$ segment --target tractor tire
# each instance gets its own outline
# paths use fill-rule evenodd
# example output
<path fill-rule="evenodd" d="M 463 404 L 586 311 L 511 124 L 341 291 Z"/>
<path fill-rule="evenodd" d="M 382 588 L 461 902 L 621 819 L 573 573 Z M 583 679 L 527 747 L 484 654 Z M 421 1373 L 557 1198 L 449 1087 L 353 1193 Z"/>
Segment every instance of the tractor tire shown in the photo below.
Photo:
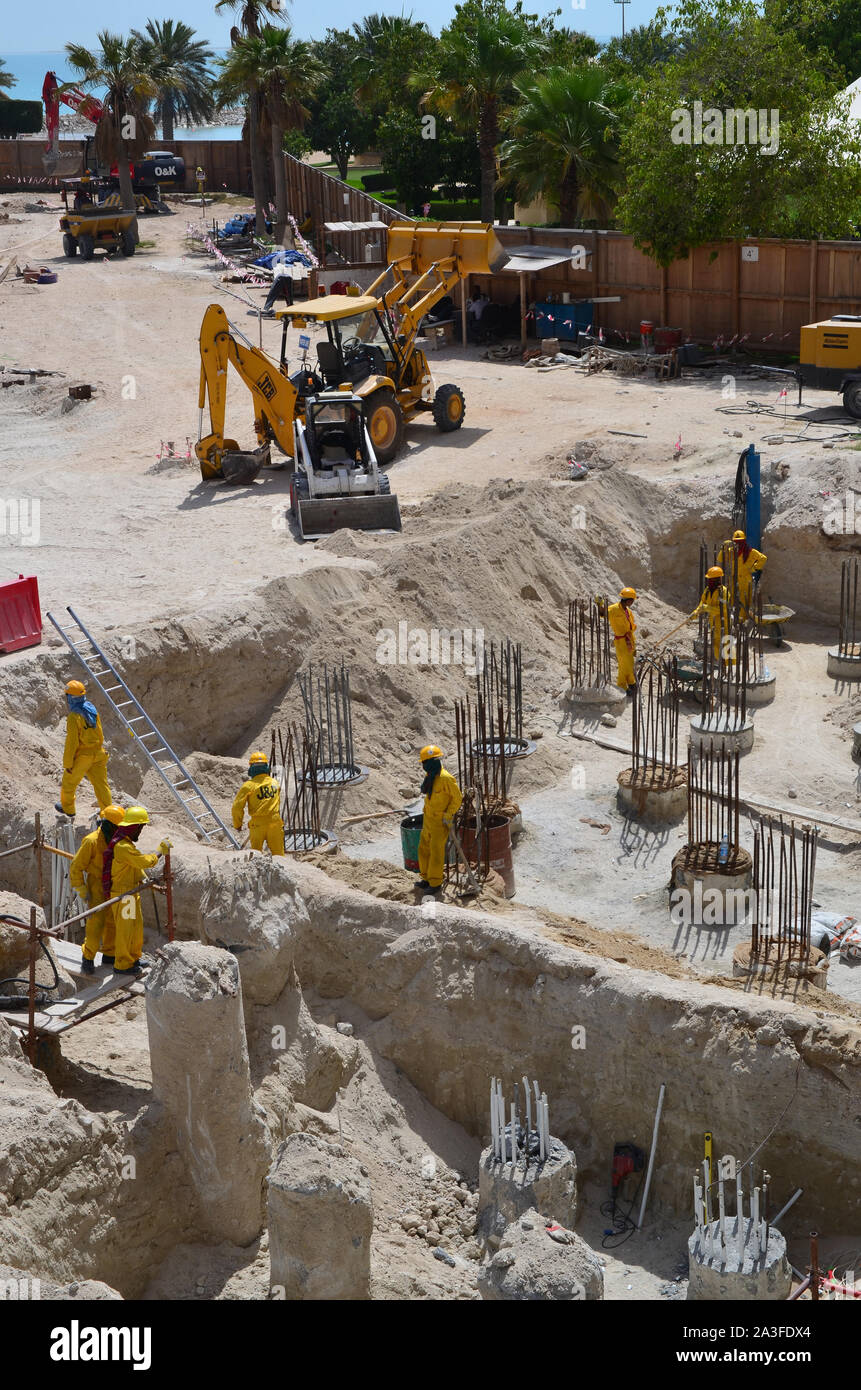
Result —
<path fill-rule="evenodd" d="M 122 229 L 120 240 L 120 249 L 122 254 L 127 257 L 134 255 L 136 247 L 134 235 L 130 228 Z"/>
<path fill-rule="evenodd" d="M 404 443 L 405 427 L 401 408 L 394 394 L 390 389 L 384 388 L 376 392 L 366 400 L 366 421 L 368 430 L 378 463 L 385 464 L 390 463 L 400 451 Z"/>
<path fill-rule="evenodd" d="M 389 477 L 387 473 L 381 472 L 378 474 L 379 484 L 379 495 L 383 496 L 387 496 L 391 495 L 391 486 Z"/>
<path fill-rule="evenodd" d="M 848 414 L 856 418 L 861 418 L 861 380 L 849 381 L 844 388 L 842 398 L 844 408 Z"/>
<path fill-rule="evenodd" d="M 82 233 L 78 239 L 78 245 L 81 258 L 86 261 L 93 259 L 95 248 L 95 240 L 91 233 Z"/>
<path fill-rule="evenodd" d="M 439 387 L 435 395 L 433 405 L 433 418 L 440 432 L 450 432 L 458 429 L 462 425 L 465 412 L 465 401 L 463 393 L 456 385 L 446 384 Z"/>
<path fill-rule="evenodd" d="M 77 255 L 78 249 L 78 244 L 76 240 L 69 232 L 63 234 L 62 240 L 64 255 L 68 258 L 73 258 Z"/>

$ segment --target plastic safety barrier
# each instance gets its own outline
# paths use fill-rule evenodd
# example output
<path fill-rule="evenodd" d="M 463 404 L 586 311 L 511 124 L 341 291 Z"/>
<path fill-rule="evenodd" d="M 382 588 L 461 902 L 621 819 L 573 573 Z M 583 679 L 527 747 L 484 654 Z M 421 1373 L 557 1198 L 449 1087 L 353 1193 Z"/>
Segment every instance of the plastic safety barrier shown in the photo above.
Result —
<path fill-rule="evenodd" d="M 41 644 L 42 622 L 37 577 L 19 575 L 18 579 L 0 584 L 0 652 L 10 652 L 24 647 Z"/>

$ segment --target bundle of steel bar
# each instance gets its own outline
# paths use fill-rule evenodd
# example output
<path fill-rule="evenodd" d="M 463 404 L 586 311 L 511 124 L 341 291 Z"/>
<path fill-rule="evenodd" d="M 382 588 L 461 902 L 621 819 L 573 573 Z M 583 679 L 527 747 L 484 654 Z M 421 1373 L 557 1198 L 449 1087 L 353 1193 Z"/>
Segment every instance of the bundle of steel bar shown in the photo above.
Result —
<path fill-rule="evenodd" d="M 778 821 L 764 819 L 754 832 L 753 879 L 754 912 L 751 937 L 750 960 L 763 964 L 770 961 L 777 965 L 791 961 L 808 962 L 810 947 L 813 886 L 819 829 L 809 825 L 797 828 L 793 821 L 787 826 L 781 816 Z"/>
<path fill-rule="evenodd" d="M 639 659 L 636 668 L 636 689 L 632 709 L 633 775 L 638 785 L 665 785 L 668 773 L 675 773 L 678 766 L 678 738 L 680 695 L 678 682 L 675 675 L 675 658 L 655 654 Z"/>
<path fill-rule="evenodd" d="M 324 840 L 321 830 L 318 791 L 318 772 L 315 759 L 316 745 L 306 729 L 299 730 L 291 724 L 285 736 L 281 728 L 273 729 L 271 738 L 270 769 L 280 788 L 280 812 L 285 826 L 285 849 L 293 852 L 317 848 Z"/>
<path fill-rule="evenodd" d="M 769 1174 L 763 1171 L 761 1184 L 756 1184 L 752 1162 L 740 1166 L 734 1157 L 729 1155 L 719 1160 L 717 1180 L 711 1181 L 709 1159 L 703 1159 L 702 1176 L 696 1170 L 693 1175 L 695 1229 L 707 1258 L 725 1261 L 733 1254 L 740 1270 L 749 1259 L 754 1265 L 764 1262 L 767 1252 L 770 1226 L 768 1215 Z M 746 1167 L 748 1171 L 748 1213 L 745 1217 L 743 1180 Z"/>
<path fill-rule="evenodd" d="M 721 649 L 719 655 L 715 657 L 711 633 L 707 634 L 703 649 L 702 703 L 703 713 L 702 721 L 704 732 L 727 733 L 740 732 L 747 724 L 747 685 L 750 678 L 750 629 L 746 623 L 731 625 L 729 632 L 721 636 Z"/>
<path fill-rule="evenodd" d="M 861 645 L 857 641 L 857 601 L 859 562 L 857 558 L 843 560 L 841 571 L 841 584 L 838 657 L 861 657 Z"/>
<path fill-rule="evenodd" d="M 489 817 L 482 790 L 478 785 L 462 786 L 463 801 L 453 820 L 453 829 L 468 861 L 469 871 L 450 841 L 447 847 L 445 871 L 445 886 L 453 892 L 462 895 L 477 888 L 481 889 L 487 881 L 490 870 L 490 830 Z"/>
<path fill-rule="evenodd" d="M 540 1092 L 538 1082 L 532 1081 L 532 1091 L 525 1075 L 522 1079 L 525 1111 L 522 1124 L 518 1108 L 518 1082 L 514 1083 L 514 1098 L 511 1103 L 508 1123 L 501 1079 L 493 1078 L 491 1082 L 490 1105 L 490 1122 L 491 1142 L 494 1160 L 504 1163 L 510 1160 L 515 1167 L 521 1159 L 525 1165 L 537 1161 L 543 1164 L 550 1150 L 549 1108 L 546 1093 Z"/>
<path fill-rule="evenodd" d="M 351 710 L 350 673 L 342 661 L 341 666 L 331 669 L 326 664 L 317 670 L 310 666 L 307 673 L 296 673 L 305 711 L 305 725 L 308 738 L 314 743 L 316 776 L 321 786 L 336 786 L 351 782 L 361 776 L 361 768 L 355 763 Z"/>
<path fill-rule="evenodd" d="M 458 769 L 458 781 L 461 787 L 476 786 L 480 788 L 487 810 L 490 815 L 507 801 L 509 766 L 504 735 L 505 721 L 504 707 L 499 703 L 495 712 L 486 705 L 482 696 L 478 694 L 474 709 L 469 699 L 457 703 L 455 707 L 455 723 Z"/>
<path fill-rule="evenodd" d="M 482 649 L 482 661 L 476 665 L 476 694 L 483 699 L 487 709 L 496 709 L 501 705 L 504 712 L 504 732 L 507 741 L 523 741 L 522 659 L 521 646 L 506 639 L 498 645 L 494 641 Z"/>
<path fill-rule="evenodd" d="M 608 599 L 604 597 L 599 599 L 583 598 L 569 600 L 568 611 L 569 673 L 571 686 L 582 688 L 602 688 L 610 683 L 612 649 L 608 615 Z"/>
<path fill-rule="evenodd" d="M 740 812 L 739 781 L 739 752 L 717 749 L 711 744 L 697 748 L 688 744 L 688 851 L 703 861 L 697 867 L 708 868 L 705 860 L 718 856 L 725 836 L 727 843 L 726 871 L 729 875 L 738 867 Z"/>

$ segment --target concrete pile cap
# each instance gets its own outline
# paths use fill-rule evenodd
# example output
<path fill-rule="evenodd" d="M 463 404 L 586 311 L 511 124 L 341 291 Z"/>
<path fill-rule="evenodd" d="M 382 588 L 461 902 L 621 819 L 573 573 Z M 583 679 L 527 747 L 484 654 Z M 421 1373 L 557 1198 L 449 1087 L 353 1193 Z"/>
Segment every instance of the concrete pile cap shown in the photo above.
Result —
<path fill-rule="evenodd" d="M 172 942 L 159 949 L 147 979 L 147 993 L 156 998 L 170 993 L 186 995 L 189 999 L 204 1002 L 217 994 L 236 996 L 239 990 L 239 972 L 237 959 L 230 953 L 215 947 L 196 942 Z"/>
<path fill-rule="evenodd" d="M 327 1142 L 308 1132 L 298 1132 L 289 1136 L 278 1148 L 268 1179 L 269 1186 L 300 1195 L 309 1195 L 326 1191 L 343 1192 L 350 1201 L 370 1202 L 370 1188 L 366 1169 L 340 1145 Z"/>

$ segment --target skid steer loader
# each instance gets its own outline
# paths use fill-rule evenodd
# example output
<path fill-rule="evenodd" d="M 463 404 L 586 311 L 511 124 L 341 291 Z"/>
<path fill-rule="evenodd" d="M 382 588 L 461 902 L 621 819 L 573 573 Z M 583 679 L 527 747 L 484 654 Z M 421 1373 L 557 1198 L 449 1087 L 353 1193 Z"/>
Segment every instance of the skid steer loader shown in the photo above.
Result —
<path fill-rule="evenodd" d="M 397 497 L 391 494 L 388 476 L 379 469 L 366 424 L 364 400 L 347 389 L 324 392 L 306 399 L 304 418 L 294 422 L 295 466 L 290 489 L 291 511 L 297 521 L 301 540 L 318 539 L 342 528 L 369 530 L 402 530 Z"/>

